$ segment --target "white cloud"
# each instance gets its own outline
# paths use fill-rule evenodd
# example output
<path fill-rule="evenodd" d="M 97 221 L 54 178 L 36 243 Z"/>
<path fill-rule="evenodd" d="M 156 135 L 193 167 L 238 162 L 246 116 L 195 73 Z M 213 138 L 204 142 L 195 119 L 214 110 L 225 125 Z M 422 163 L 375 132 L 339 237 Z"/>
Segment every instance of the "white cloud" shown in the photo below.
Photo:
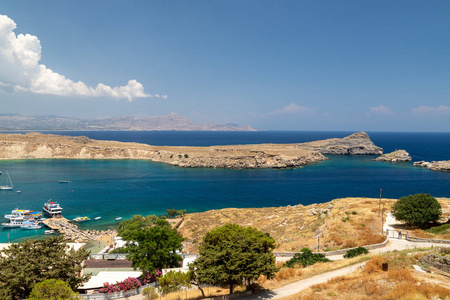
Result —
<path fill-rule="evenodd" d="M 424 106 L 420 106 L 415 108 L 410 109 L 413 114 L 430 114 L 435 115 L 450 114 L 450 107 L 442 105 L 441 105 L 437 107 Z"/>
<path fill-rule="evenodd" d="M 371 107 L 370 109 L 370 113 L 373 114 L 381 114 L 385 115 L 392 114 L 391 110 L 383 105 L 380 105 L 376 107 Z"/>
<path fill-rule="evenodd" d="M 111 87 L 100 82 L 95 88 L 86 86 L 82 81 L 75 82 L 39 63 L 41 56 L 41 45 L 39 39 L 35 36 L 28 34 L 15 34 L 16 23 L 6 15 L 0 15 L 0 88 L 7 90 L 19 91 L 23 91 L 40 94 L 47 94 L 63 96 L 104 97 L 109 97 L 117 99 L 127 99 L 131 101 L 135 98 L 145 98 L 154 97 L 167 99 L 167 95 L 151 95 L 145 93 L 142 84 L 132 78 L 125 86 Z"/>
<path fill-rule="evenodd" d="M 303 113 L 309 113 L 314 111 L 314 108 L 304 107 L 305 106 L 300 106 L 294 103 L 289 103 L 291 104 L 287 105 L 280 109 L 269 113 L 266 115 L 289 115 Z"/>

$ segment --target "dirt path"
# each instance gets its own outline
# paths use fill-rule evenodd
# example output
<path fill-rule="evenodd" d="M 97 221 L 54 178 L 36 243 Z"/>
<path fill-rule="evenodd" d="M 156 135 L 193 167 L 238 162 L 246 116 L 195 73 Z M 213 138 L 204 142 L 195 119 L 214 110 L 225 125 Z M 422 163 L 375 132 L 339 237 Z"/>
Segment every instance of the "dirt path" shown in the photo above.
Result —
<path fill-rule="evenodd" d="M 276 299 L 284 297 L 295 294 L 316 284 L 323 283 L 335 277 L 346 275 L 356 271 L 358 268 L 363 266 L 366 263 L 365 262 L 346 267 L 333 271 L 322 274 L 303 280 L 293 283 L 287 285 L 261 294 L 257 294 L 246 297 L 238 298 L 242 300 L 273 299 Z"/>

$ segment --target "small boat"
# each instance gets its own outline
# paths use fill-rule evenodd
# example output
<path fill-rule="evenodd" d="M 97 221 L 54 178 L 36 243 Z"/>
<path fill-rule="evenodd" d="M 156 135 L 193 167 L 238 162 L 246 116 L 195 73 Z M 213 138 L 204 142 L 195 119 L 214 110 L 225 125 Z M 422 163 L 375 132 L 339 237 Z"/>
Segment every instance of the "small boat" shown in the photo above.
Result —
<path fill-rule="evenodd" d="M 23 229 L 27 229 L 29 230 L 34 229 L 38 229 L 42 228 L 42 225 L 38 224 L 39 223 L 29 222 L 25 222 L 20 226 L 22 230 Z"/>
<path fill-rule="evenodd" d="M 19 191 L 18 189 L 17 193 L 21 193 L 20 189 Z"/>
<path fill-rule="evenodd" d="M 86 217 L 78 217 L 74 219 L 73 220 L 73 221 L 78 222 L 83 222 L 91 220 L 89 217 L 85 216 Z"/>
<path fill-rule="evenodd" d="M 122 219 L 122 217 L 116 217 L 115 220 L 118 221 Z"/>
<path fill-rule="evenodd" d="M 59 183 L 68 183 L 71 181 L 67 180 L 59 180 Z"/>
<path fill-rule="evenodd" d="M 45 235 L 49 235 L 54 233 L 56 231 L 52 230 L 45 230 L 44 233 Z"/>
<path fill-rule="evenodd" d="M 10 184 L 9 186 L 7 182 L 5 185 L 1 186 L 0 185 L 0 190 L 13 190 L 13 185 L 11 180 L 9 176 L 9 174 L 7 171 L 8 180 L 9 178 L 9 184 Z"/>
<path fill-rule="evenodd" d="M 100 217 L 95 217 L 94 220 L 98 220 L 102 218 Z"/>

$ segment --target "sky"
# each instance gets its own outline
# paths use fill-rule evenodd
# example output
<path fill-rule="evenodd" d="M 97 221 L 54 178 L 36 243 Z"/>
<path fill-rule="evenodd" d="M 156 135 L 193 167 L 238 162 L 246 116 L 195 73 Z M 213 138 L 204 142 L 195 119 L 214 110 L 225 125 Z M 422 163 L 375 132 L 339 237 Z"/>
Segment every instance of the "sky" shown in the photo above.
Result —
<path fill-rule="evenodd" d="M 127 115 L 141 117 L 179 113 L 199 123 L 235 123 L 251 126 L 259 130 L 382 131 L 450 131 L 450 1 L 380 0 L 367 1 L 239 0 L 135 0 L 131 1 L 103 0 L 94 1 L 22 0 L 0 2 L 0 114 L 20 114 L 51 115 L 84 118 L 101 118 Z"/>

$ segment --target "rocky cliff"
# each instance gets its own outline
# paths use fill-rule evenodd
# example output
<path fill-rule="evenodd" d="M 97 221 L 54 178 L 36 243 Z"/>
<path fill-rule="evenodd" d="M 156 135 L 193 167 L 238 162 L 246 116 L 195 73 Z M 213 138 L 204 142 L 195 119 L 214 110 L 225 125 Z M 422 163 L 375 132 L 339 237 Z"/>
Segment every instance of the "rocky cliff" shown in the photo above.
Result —
<path fill-rule="evenodd" d="M 45 158 L 66 159 L 146 159 L 156 162 L 160 162 L 182 167 L 205 167 L 238 169 L 247 168 L 293 168 L 328 159 L 321 153 L 344 154 L 370 154 L 377 153 L 382 150 L 374 145 L 365 133 L 358 133 L 342 139 L 335 139 L 299 144 L 269 144 L 199 147 L 152 146 L 144 144 L 94 140 L 84 137 L 74 137 L 35 133 L 25 134 L 0 134 L 0 159 L 41 159 Z"/>
<path fill-rule="evenodd" d="M 412 160 L 412 159 L 408 152 L 404 150 L 398 150 L 393 152 L 384 154 L 381 156 L 373 160 L 378 161 L 397 162 L 408 162 Z"/>
<path fill-rule="evenodd" d="M 359 132 L 343 138 L 335 138 L 318 141 L 308 142 L 309 143 L 300 144 L 302 148 L 314 151 L 317 151 L 323 154 L 338 155 L 379 155 L 383 153 L 383 149 L 375 145 L 370 139 L 367 133 L 363 132 Z"/>

